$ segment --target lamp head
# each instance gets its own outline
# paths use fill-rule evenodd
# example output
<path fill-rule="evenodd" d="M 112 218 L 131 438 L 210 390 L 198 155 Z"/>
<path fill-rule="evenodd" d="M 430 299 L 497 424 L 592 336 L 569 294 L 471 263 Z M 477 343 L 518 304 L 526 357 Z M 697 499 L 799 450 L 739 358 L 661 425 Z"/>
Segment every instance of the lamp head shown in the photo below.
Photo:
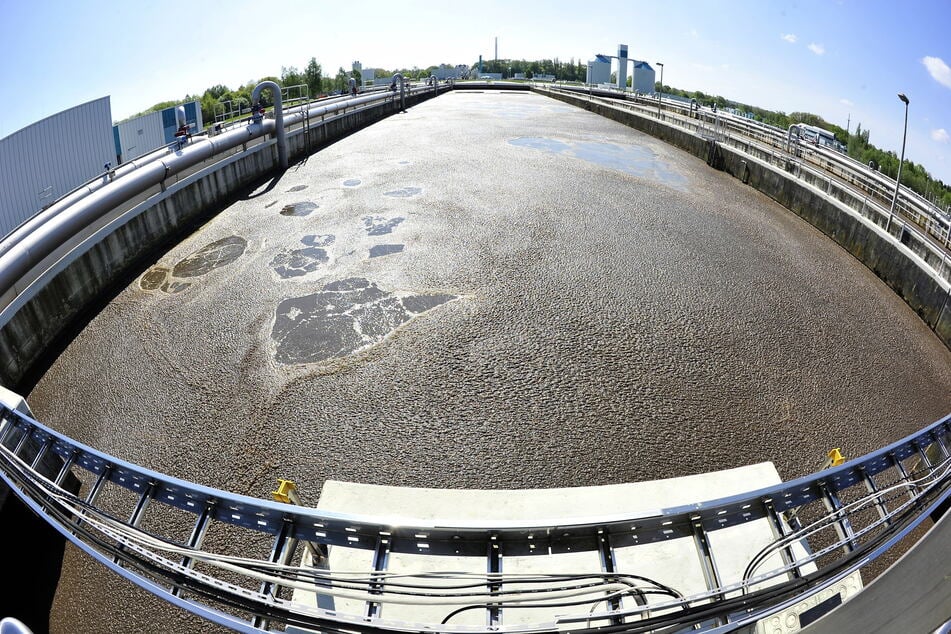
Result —
<path fill-rule="evenodd" d="M 903 93 L 898 93 L 898 95 L 899 99 L 907 105 L 909 104 L 909 100 L 907 96 Z"/>

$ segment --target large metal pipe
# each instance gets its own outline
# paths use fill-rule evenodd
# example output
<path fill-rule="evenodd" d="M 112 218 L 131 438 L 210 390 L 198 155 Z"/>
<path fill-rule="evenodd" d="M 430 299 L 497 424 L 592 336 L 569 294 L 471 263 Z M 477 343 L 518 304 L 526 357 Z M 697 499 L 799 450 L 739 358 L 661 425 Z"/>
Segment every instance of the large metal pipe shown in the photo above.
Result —
<path fill-rule="evenodd" d="M 274 109 L 278 156 L 278 160 L 281 168 L 286 170 L 288 167 L 288 157 L 286 135 L 284 125 L 281 90 L 280 86 L 276 82 L 270 81 L 265 81 L 260 83 L 253 89 L 251 97 L 252 103 L 252 110 L 259 104 L 261 92 L 266 88 L 270 88 L 274 99 Z"/>
<path fill-rule="evenodd" d="M 400 110 L 405 112 L 405 84 L 403 75 L 400 73 L 396 73 L 393 77 L 393 83 L 395 84 L 398 78 L 400 89 Z"/>
<path fill-rule="evenodd" d="M 0 242 L 0 296 L 7 296 L 27 274 L 69 242 L 73 237 L 126 201 L 165 181 L 169 177 L 258 137 L 277 132 L 278 145 L 284 137 L 283 125 L 279 128 L 276 120 L 265 119 L 209 138 L 197 139 L 183 149 L 171 154 L 160 150 L 117 168 L 115 179 L 104 177 L 86 185 L 25 222 Z M 386 92 L 365 95 L 357 98 L 334 100 L 308 110 L 307 117 L 318 117 L 356 106 L 388 99 L 390 95 Z M 289 126 L 301 122 L 305 116 L 304 112 L 298 112 L 283 120 L 283 112 L 279 110 L 282 124 Z M 254 97 L 259 97 L 259 90 L 270 84 L 279 100 L 280 90 L 274 82 L 264 82 L 255 89 Z M 286 144 L 283 165 L 287 165 Z M 22 292 L 22 288 L 14 291 L 14 297 Z M 6 309 L 0 305 L 0 314 Z"/>
<path fill-rule="evenodd" d="M 127 176 L 144 166 L 169 154 L 169 148 L 164 146 L 110 170 L 78 187 L 61 198 L 44 210 L 23 221 L 12 231 L 0 240 L 0 256 L 9 250 L 22 239 L 50 220 L 71 207 L 92 193 L 109 184 L 114 180 Z"/>
<path fill-rule="evenodd" d="M 29 226 L 31 230 L 0 254 L 0 293 L 6 293 L 37 265 L 41 263 L 89 225 L 126 201 L 154 186 L 160 184 L 170 176 L 189 168 L 227 149 L 234 147 L 273 130 L 274 122 L 267 121 L 261 124 L 252 124 L 241 130 L 236 130 L 188 146 L 180 151 L 141 167 L 125 179 L 113 181 L 107 185 L 91 193 L 64 213 L 57 213 L 44 222 Z"/>

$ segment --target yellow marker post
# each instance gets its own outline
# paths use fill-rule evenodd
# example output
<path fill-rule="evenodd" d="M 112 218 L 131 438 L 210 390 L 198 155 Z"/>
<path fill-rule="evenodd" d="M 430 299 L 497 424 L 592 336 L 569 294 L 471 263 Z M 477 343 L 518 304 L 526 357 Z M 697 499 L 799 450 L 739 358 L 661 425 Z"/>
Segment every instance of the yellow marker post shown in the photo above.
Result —
<path fill-rule="evenodd" d="M 299 506 L 303 506 L 300 498 L 296 491 L 296 484 L 292 481 L 284 479 L 278 479 L 278 487 L 276 491 L 272 491 L 272 496 L 276 501 Z M 327 547 L 322 544 L 305 541 L 304 543 L 310 554 L 313 565 L 318 565 L 327 561 Z"/>
<path fill-rule="evenodd" d="M 845 459 L 841 452 L 840 448 L 834 448 L 829 451 L 827 455 L 830 461 L 832 467 L 838 466 L 844 462 L 845 462 Z"/>
<path fill-rule="evenodd" d="M 298 498 L 295 493 L 296 485 L 293 481 L 282 479 L 278 479 L 279 485 L 277 491 L 272 491 L 272 495 L 276 501 L 291 504 L 296 504 L 293 498 Z"/>
<path fill-rule="evenodd" d="M 819 471 L 840 465 L 845 462 L 845 458 L 842 454 L 840 448 L 834 448 L 827 452 L 827 458 L 820 468 Z"/>

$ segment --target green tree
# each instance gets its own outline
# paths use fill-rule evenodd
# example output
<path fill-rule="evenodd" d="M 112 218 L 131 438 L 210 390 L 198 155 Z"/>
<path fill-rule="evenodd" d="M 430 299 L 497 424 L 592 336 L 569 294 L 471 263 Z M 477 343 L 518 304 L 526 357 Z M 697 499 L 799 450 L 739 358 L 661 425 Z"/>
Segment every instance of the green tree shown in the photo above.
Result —
<path fill-rule="evenodd" d="M 322 68 L 313 56 L 308 63 L 304 71 L 304 82 L 307 84 L 310 96 L 315 97 L 323 92 L 322 85 Z"/>
<path fill-rule="evenodd" d="M 281 67 L 281 79 L 278 83 L 283 87 L 286 87 L 305 84 L 306 82 L 304 75 L 299 72 L 297 68 L 293 66 L 287 67 Z"/>
<path fill-rule="evenodd" d="M 350 75 L 343 67 L 340 67 L 334 79 L 333 88 L 336 90 L 344 90 L 347 86 Z"/>
<path fill-rule="evenodd" d="M 222 95 L 229 92 L 229 89 L 224 85 L 219 84 L 209 88 L 205 91 L 204 95 L 210 94 L 215 100 L 219 99 Z"/>

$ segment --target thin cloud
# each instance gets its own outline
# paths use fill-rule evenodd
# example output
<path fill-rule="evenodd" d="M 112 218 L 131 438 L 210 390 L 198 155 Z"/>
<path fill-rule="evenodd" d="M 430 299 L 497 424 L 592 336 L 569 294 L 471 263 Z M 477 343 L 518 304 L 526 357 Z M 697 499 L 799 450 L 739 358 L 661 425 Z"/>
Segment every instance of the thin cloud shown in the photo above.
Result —
<path fill-rule="evenodd" d="M 823 45 L 814 43 L 810 43 L 808 46 L 808 49 L 815 54 L 821 56 L 826 52 Z"/>
<path fill-rule="evenodd" d="M 854 106 L 854 103 L 847 99 L 843 98 L 844 99 L 840 99 L 840 103 L 846 106 Z"/>
<path fill-rule="evenodd" d="M 781 39 L 789 43 L 793 44 L 797 42 L 797 36 L 794 34 L 785 34 L 781 36 Z"/>
<path fill-rule="evenodd" d="M 933 79 L 946 87 L 951 88 L 951 69 L 941 58 L 926 56 L 921 61 L 926 68 Z"/>
<path fill-rule="evenodd" d="M 951 141 L 951 137 L 947 131 L 943 128 L 939 128 L 931 131 L 931 138 L 935 141 L 941 143 L 948 143 Z"/>

